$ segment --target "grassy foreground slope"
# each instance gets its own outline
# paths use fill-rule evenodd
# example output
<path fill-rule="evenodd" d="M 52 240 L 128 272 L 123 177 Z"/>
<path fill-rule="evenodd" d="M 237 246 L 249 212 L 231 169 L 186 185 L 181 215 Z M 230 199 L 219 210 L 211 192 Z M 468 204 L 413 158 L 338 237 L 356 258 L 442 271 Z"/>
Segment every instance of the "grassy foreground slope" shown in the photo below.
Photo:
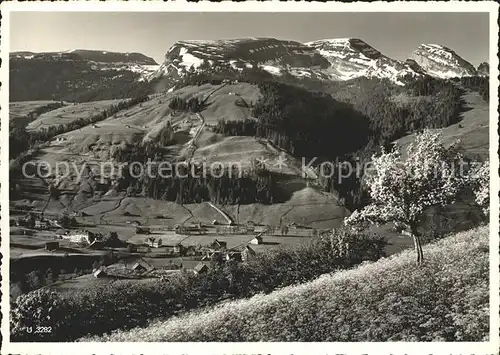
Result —
<path fill-rule="evenodd" d="M 350 270 L 323 276 L 315 281 L 282 289 L 267 295 L 259 295 L 249 299 L 230 302 L 208 310 L 195 312 L 164 322 L 155 323 L 144 329 L 138 328 L 95 339 L 101 341 L 479 341 L 488 339 L 489 327 L 489 251 L 488 244 L 489 228 L 485 226 L 459 233 L 424 248 L 426 263 L 422 268 L 415 265 L 413 251 L 409 251 Z"/>

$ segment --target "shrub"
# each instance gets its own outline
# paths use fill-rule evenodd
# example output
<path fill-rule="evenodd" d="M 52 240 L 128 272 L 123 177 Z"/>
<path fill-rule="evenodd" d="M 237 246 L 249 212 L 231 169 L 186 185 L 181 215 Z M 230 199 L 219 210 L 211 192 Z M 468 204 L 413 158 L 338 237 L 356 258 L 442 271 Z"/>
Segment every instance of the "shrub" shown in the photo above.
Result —
<path fill-rule="evenodd" d="M 53 338 L 55 334 L 59 338 L 64 338 L 70 333 L 69 318 L 71 311 L 68 302 L 55 293 L 47 289 L 40 289 L 18 297 L 14 308 L 11 313 L 11 341 L 38 341 L 49 340 Z M 37 327 L 50 327 L 50 332 L 35 333 Z"/>

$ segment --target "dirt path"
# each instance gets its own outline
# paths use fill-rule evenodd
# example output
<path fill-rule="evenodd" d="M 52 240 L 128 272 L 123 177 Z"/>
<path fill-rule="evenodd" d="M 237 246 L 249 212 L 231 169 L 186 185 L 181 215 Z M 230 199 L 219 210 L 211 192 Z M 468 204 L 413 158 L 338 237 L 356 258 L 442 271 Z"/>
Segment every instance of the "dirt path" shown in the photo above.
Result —
<path fill-rule="evenodd" d="M 99 223 L 102 224 L 108 224 L 108 223 L 104 218 L 106 214 L 118 210 L 116 209 L 120 208 L 123 201 L 127 196 L 124 196 L 120 198 L 116 206 L 115 207 L 110 209 L 103 212 L 101 212 L 101 215 L 99 219 Z"/>
<path fill-rule="evenodd" d="M 234 224 L 234 222 L 232 218 L 225 212 L 220 209 L 210 202 L 207 202 L 210 206 L 222 215 L 226 220 L 228 225 L 230 225 Z"/>

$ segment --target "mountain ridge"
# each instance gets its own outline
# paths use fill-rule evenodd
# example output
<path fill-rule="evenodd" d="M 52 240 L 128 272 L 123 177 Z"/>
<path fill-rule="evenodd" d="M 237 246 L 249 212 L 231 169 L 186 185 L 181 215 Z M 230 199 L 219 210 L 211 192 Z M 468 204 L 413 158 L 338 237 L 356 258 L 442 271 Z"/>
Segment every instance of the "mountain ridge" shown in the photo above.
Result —
<path fill-rule="evenodd" d="M 158 63 L 152 58 L 137 52 L 118 52 L 103 50 L 75 49 L 70 49 L 72 50 L 58 51 L 39 52 L 25 51 L 16 51 L 8 53 L 10 58 L 29 59 L 46 59 L 50 58 L 54 59 L 58 57 L 65 59 L 74 59 L 79 57 L 84 60 L 107 63 L 117 63 L 115 62 L 131 63 L 147 65 L 158 65 Z"/>
<path fill-rule="evenodd" d="M 295 41 L 263 37 L 244 38 L 212 40 L 197 40 L 177 41 L 169 48 L 159 69 L 151 77 L 160 77 L 171 74 L 176 71 L 175 75 L 182 75 L 186 70 L 196 71 L 204 68 L 216 66 L 222 62 L 228 64 L 235 70 L 258 67 L 275 76 L 281 76 L 285 73 L 298 77 L 313 77 L 322 80 L 344 81 L 362 76 L 388 79 L 396 84 L 403 85 L 410 80 L 427 75 L 438 78 L 448 78 L 466 76 L 477 76 L 478 72 L 470 63 L 446 46 L 421 44 L 405 62 L 391 58 L 359 38 L 340 38 L 322 39 L 303 43 Z"/>

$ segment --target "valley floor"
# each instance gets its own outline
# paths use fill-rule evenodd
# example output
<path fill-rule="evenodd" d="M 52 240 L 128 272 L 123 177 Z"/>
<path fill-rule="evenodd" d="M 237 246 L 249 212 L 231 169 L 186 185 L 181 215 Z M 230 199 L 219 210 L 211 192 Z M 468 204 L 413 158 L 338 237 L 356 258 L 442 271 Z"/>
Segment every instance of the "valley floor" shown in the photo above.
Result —
<path fill-rule="evenodd" d="M 177 341 L 400 341 L 483 341 L 488 339 L 489 329 L 489 226 L 485 226 L 461 232 L 424 247 L 425 265 L 419 268 L 415 263 L 413 251 L 409 250 L 375 262 L 362 265 L 356 269 L 325 275 L 314 281 L 282 289 L 267 295 L 260 295 L 247 299 L 225 303 L 207 310 L 195 311 L 179 317 L 152 324 L 148 327 L 116 332 L 108 336 L 80 339 L 84 341 L 145 341 L 154 342 Z"/>

